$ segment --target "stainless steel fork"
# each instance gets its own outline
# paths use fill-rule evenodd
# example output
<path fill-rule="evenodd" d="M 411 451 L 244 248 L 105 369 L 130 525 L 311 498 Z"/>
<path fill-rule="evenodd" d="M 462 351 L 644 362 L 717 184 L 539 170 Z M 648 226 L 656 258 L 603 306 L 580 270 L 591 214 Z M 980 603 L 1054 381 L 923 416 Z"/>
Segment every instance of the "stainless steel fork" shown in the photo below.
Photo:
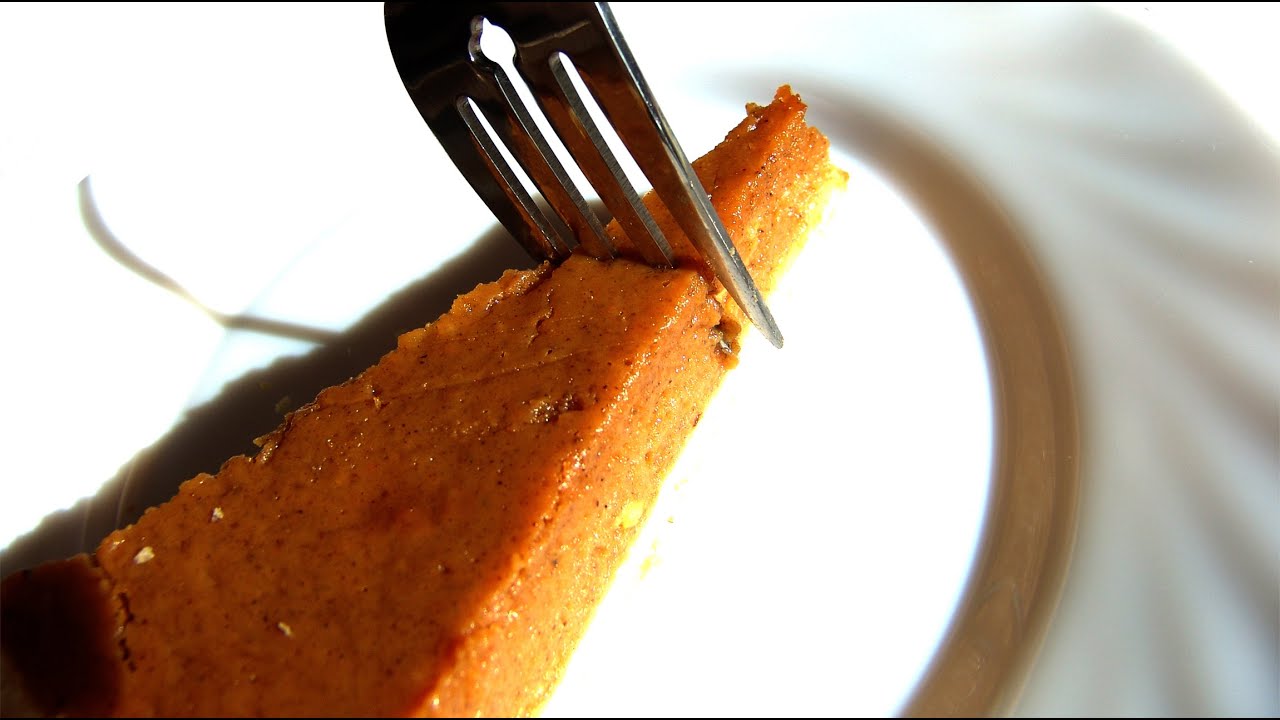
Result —
<path fill-rule="evenodd" d="M 783 342 L 780 331 L 639 70 L 606 3 L 424 2 L 387 2 L 384 11 L 389 44 L 395 64 L 415 105 L 456 165 L 499 220 L 535 259 L 559 260 L 566 256 L 576 241 L 592 256 L 611 259 L 616 253 L 601 224 L 561 164 L 502 68 L 480 51 L 480 38 L 484 21 L 504 29 L 516 44 L 514 63 L 556 134 L 646 262 L 655 265 L 672 265 L 671 247 L 621 169 L 572 82 L 571 63 L 660 199 L 752 323 L 778 348 Z M 480 112 L 563 224 L 565 233 L 541 211 L 486 130 Z"/>

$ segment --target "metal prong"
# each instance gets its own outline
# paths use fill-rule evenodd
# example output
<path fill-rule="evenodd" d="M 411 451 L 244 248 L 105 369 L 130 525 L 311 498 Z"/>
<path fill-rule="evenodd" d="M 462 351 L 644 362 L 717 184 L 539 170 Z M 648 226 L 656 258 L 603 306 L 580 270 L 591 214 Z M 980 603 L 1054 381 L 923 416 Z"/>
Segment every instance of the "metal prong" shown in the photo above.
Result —
<path fill-rule="evenodd" d="M 706 191 L 685 155 L 624 40 L 616 22 L 606 3 L 596 3 L 612 50 L 613 59 L 602 53 L 587 53 L 581 61 L 582 73 L 617 132 L 672 214 L 718 278 L 752 322 L 775 347 L 783 347 L 783 337 L 759 290 L 728 235 L 727 230 L 711 205 Z M 648 122 L 641 121 L 639 108 L 645 109 Z"/>
<path fill-rule="evenodd" d="M 556 78 L 550 60 L 563 54 L 569 58 L 631 155 L 653 185 L 655 191 L 719 281 L 757 327 L 776 347 L 782 347 L 783 337 L 760 292 L 737 251 L 647 85 L 606 3 L 539 4 L 497 3 L 494 13 L 509 22 L 507 29 L 517 43 L 517 67 L 531 87 L 546 114 L 598 191 L 609 185 L 605 171 L 592 166 L 598 162 L 589 149 L 596 142 L 581 125 L 581 118 L 589 120 L 580 103 L 571 107 L 561 97 L 562 78 Z M 622 216 L 614 205 L 609 206 L 633 241 L 645 230 L 644 223 Z"/>
<path fill-rule="evenodd" d="M 522 183 L 508 164 L 466 97 L 456 101 L 457 117 L 472 141 L 446 144 L 446 149 L 472 186 L 517 241 L 535 258 L 555 260 L 566 256 L 569 250 L 558 238 L 558 234 L 525 190 Z M 447 113 L 437 118 L 437 125 L 444 126 L 449 122 Z M 439 134 L 443 129 L 433 128 Z M 465 152 L 468 147 L 474 152 Z"/>
<path fill-rule="evenodd" d="M 473 35 L 470 45 L 473 67 L 501 100 L 477 101 L 490 123 L 548 203 L 568 226 L 573 235 L 586 251 L 597 258 L 608 259 L 615 257 L 616 253 L 594 211 L 589 206 L 543 135 L 503 68 L 482 53 L 479 42 L 484 20 L 477 18 L 473 23 Z"/>
<path fill-rule="evenodd" d="M 614 213 L 628 235 L 638 245 L 642 255 L 649 264 L 670 266 L 673 262 L 673 255 L 668 241 L 623 170 L 574 85 L 564 54 L 556 53 L 549 60 L 549 67 L 579 131 L 591 144 L 611 175 L 612 183 L 591 180 L 603 197 L 612 195 L 612 202 L 606 197 L 606 205 L 612 208 L 625 202 L 622 213 Z M 646 237 L 650 242 L 644 243 Z"/>
<path fill-rule="evenodd" d="M 517 59 L 517 66 L 548 120 L 604 203 L 648 264 L 667 266 L 672 265 L 672 256 L 666 239 L 619 165 L 579 97 L 558 53 L 543 57 L 536 53 L 522 52 Z"/>

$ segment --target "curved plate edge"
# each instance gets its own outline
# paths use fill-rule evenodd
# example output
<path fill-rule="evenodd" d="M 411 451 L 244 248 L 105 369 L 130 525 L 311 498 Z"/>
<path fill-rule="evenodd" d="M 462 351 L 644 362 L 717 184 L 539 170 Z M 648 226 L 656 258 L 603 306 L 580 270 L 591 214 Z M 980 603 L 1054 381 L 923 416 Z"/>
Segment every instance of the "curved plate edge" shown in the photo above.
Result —
<path fill-rule="evenodd" d="M 983 187 L 940 149 L 902 123 L 845 94 L 826 97 L 841 102 L 842 117 L 855 120 L 841 139 L 860 157 L 885 174 L 936 229 L 971 296 L 988 357 L 995 425 L 991 486 L 987 518 L 968 583 L 946 635 L 901 712 L 908 717 L 1009 714 L 1013 709 L 1061 596 L 1075 539 L 1080 488 L 1078 411 L 1072 364 L 1062 327 L 1044 279 L 1015 224 Z"/>

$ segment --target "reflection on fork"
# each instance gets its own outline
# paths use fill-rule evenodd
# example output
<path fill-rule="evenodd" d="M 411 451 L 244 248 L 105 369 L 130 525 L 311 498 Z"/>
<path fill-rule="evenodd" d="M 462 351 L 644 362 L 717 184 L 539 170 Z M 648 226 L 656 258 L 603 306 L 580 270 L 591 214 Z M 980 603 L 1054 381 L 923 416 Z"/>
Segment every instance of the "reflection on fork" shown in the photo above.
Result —
<path fill-rule="evenodd" d="M 670 245 L 623 172 L 574 85 L 574 73 L 579 76 L 660 199 L 717 277 L 759 330 L 778 348 L 782 345 L 781 333 L 643 78 L 606 3 L 435 3 L 390 2 L 384 7 L 388 41 L 401 78 L 424 119 L 473 188 L 516 239 L 533 257 L 555 261 L 566 256 L 575 243 L 597 258 L 613 258 L 617 252 L 501 67 L 481 52 L 480 40 L 486 21 L 508 32 L 516 47 L 514 63 L 552 128 L 644 260 L 659 267 L 673 264 Z M 554 221 L 544 214 L 504 156 L 500 141 L 557 216 Z"/>

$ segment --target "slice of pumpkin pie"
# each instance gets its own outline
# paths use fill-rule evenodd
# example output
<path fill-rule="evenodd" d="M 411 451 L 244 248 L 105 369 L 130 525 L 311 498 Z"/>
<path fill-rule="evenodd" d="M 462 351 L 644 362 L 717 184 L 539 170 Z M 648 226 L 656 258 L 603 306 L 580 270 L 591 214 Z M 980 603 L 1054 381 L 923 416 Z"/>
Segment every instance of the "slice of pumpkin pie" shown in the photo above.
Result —
<path fill-rule="evenodd" d="M 397 347 L 364 373 L 324 392 L 264 438 L 257 456 L 231 458 L 216 475 L 202 474 L 183 483 L 176 497 L 104 539 L 96 553 L 13 574 L 3 584 L 3 640 L 10 691 L 17 677 L 36 710 L 56 714 L 175 715 L 520 715 L 535 712 L 546 700 L 682 445 L 729 368 L 746 323 L 661 206 L 649 200 L 680 258 L 676 270 L 574 255 L 560 265 L 509 273 L 458 298 L 447 315 L 400 338 Z M 829 164 L 827 139 L 804 123 L 804 104 L 784 86 L 770 106 L 749 106 L 749 116 L 695 166 L 758 284 L 767 292 L 847 177 Z"/>

